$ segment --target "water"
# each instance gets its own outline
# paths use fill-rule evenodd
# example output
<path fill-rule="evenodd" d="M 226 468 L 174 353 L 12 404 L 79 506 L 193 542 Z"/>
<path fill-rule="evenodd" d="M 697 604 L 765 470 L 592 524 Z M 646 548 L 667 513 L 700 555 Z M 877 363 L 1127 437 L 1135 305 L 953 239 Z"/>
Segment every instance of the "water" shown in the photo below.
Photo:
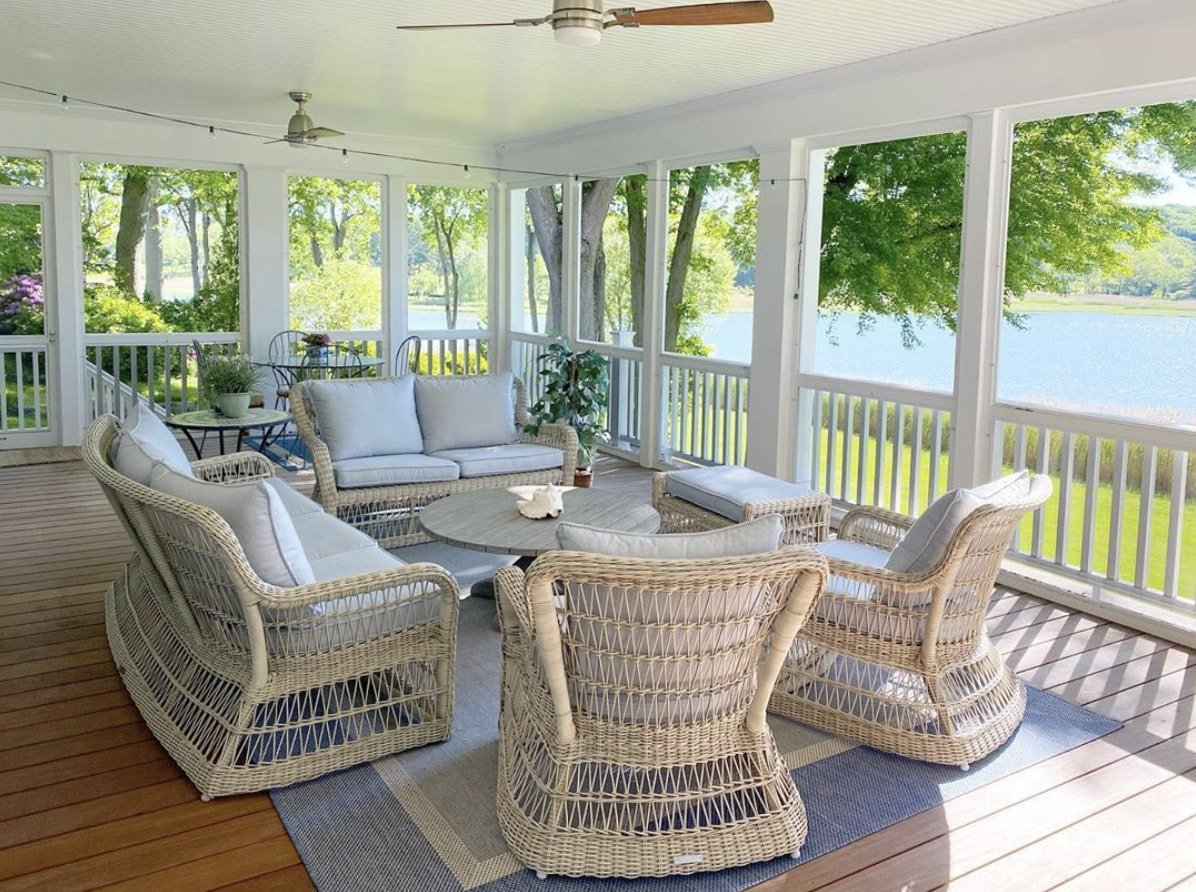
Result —
<path fill-rule="evenodd" d="M 1071 410 L 1119 414 L 1160 423 L 1196 424 L 1196 316 L 1117 315 L 1081 312 L 1040 312 L 1027 314 L 1025 331 L 1002 325 L 998 369 L 998 398 L 1003 401 L 1043 404 Z M 899 326 L 891 319 L 879 318 L 870 330 L 857 334 L 858 315 L 845 313 L 835 321 L 819 319 L 815 371 L 829 375 L 865 379 L 928 390 L 951 391 L 954 371 L 955 342 L 954 333 L 930 324 L 919 330 L 920 345 L 909 351 L 902 346 Z M 710 318 L 702 336 L 714 349 L 714 358 L 750 362 L 752 316 L 748 313 L 731 313 Z M 442 312 L 412 311 L 411 327 L 443 328 Z M 459 328 L 477 327 L 477 315 L 461 313 Z"/>

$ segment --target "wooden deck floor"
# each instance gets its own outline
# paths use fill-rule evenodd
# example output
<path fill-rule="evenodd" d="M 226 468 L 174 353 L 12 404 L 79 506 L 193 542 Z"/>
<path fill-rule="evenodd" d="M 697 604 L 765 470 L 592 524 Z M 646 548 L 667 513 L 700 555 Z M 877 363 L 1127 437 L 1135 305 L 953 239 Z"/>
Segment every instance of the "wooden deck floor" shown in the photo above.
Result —
<path fill-rule="evenodd" d="M 0 889 L 78 889 L 105 886 L 192 890 L 221 888 L 304 889 L 312 886 L 266 794 L 203 802 L 152 738 L 122 688 L 104 638 L 102 599 L 106 586 L 118 573 L 130 547 L 95 483 L 78 462 L 0 470 L 0 829 Z M 1006 889 L 1162 889 L 1196 885 L 1195 735 L 1196 662 L 1192 652 L 1019 594 L 1003 593 L 994 604 L 989 625 L 999 646 L 1026 681 L 1126 722 L 1123 730 L 946 803 L 796 869 L 767 885 L 771 890 Z M 610 462 L 601 467 L 597 484 L 648 494 L 648 477 L 638 469 Z"/>

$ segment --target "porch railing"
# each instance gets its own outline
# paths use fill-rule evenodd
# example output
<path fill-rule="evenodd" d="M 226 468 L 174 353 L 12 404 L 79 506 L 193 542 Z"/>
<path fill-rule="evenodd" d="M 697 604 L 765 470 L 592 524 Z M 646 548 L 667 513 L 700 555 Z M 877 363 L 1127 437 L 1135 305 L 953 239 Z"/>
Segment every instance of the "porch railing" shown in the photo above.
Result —
<path fill-rule="evenodd" d="M 742 465 L 746 462 L 749 365 L 666 353 L 662 358 L 663 404 L 662 452 L 666 462 L 684 461 L 700 464 L 719 464 Z"/>
<path fill-rule="evenodd" d="M 38 340 L 18 337 L 6 337 L 0 353 L 0 398 L 3 402 L 0 413 L 0 432 L 23 432 L 46 431 L 50 427 L 49 394 L 47 384 L 46 347 Z"/>
<path fill-rule="evenodd" d="M 410 332 L 421 337 L 419 369 L 420 374 L 443 375 L 466 375 L 483 374 L 489 372 L 489 334 L 483 329 L 460 329 L 458 330 L 418 331 Z"/>

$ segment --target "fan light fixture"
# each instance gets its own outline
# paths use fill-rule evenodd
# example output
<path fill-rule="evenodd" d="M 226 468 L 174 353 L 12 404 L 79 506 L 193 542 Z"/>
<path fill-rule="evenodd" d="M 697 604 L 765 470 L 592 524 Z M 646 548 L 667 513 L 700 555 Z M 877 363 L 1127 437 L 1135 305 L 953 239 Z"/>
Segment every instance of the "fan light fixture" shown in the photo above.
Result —
<path fill-rule="evenodd" d="M 556 27 L 554 35 L 557 42 L 569 46 L 594 46 L 600 44 L 602 32 L 587 26 L 564 25 Z"/>

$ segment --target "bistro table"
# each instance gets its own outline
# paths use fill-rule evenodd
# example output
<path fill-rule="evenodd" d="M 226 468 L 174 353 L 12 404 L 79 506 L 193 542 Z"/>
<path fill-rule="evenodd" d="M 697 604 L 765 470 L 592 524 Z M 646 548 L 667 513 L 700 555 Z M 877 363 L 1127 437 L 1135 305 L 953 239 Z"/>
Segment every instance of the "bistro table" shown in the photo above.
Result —
<path fill-rule="evenodd" d="M 359 372 L 380 367 L 386 362 L 382 358 L 344 353 L 332 353 L 326 356 L 315 357 L 304 354 L 297 354 L 274 358 L 262 361 L 254 361 L 255 365 L 283 370 L 295 378 L 306 372 L 328 371 L 331 375 L 340 372 Z"/>
<path fill-rule="evenodd" d="M 273 429 L 287 425 L 292 419 L 292 415 L 285 411 L 263 408 L 251 408 L 245 415 L 233 417 L 220 414 L 212 410 L 199 410 L 176 413 L 165 418 L 165 425 L 182 431 L 192 446 L 197 460 L 202 458 L 202 446 L 209 433 L 215 432 L 219 434 L 220 454 L 225 454 L 225 432 L 237 432 L 236 451 L 240 451 L 245 434 L 248 430 L 261 429 L 262 435 L 258 451 L 264 452 L 269 443 L 269 434 Z M 202 441 L 197 443 L 194 434 L 198 431 L 202 433 Z"/>

